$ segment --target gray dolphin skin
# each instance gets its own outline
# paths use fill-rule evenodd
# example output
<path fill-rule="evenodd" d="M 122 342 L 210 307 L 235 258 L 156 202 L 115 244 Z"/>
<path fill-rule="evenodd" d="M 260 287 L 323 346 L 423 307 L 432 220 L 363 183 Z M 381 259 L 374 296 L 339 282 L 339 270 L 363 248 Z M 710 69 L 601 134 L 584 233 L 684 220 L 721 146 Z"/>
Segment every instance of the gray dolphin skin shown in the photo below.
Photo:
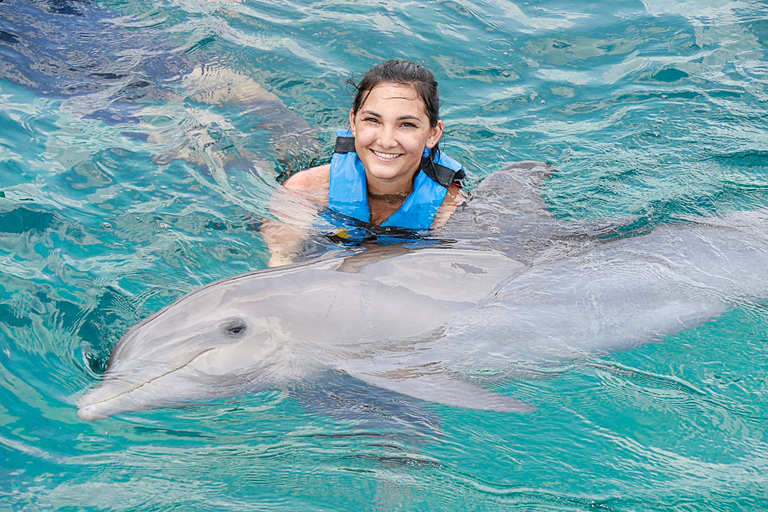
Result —
<path fill-rule="evenodd" d="M 569 224 L 554 220 L 538 198 L 537 188 L 550 171 L 544 166 L 532 164 L 509 167 L 479 186 L 468 205 L 445 230 L 458 240 L 415 248 L 401 245 L 383 246 L 348 256 L 259 271 L 225 279 L 190 293 L 130 329 L 116 345 L 101 383 L 78 400 L 78 415 L 85 420 L 98 420 L 122 413 L 199 403 L 269 389 L 284 389 L 322 371 L 340 371 L 369 384 L 418 399 L 454 407 L 505 412 L 529 412 L 535 407 L 478 385 L 477 373 L 509 372 L 519 365 L 558 363 L 632 348 L 700 325 L 730 309 L 768 298 L 768 209 L 728 213 L 721 216 L 681 220 L 635 237 L 605 237 L 607 226 L 596 224 Z M 514 227 L 504 219 L 505 212 L 481 199 L 491 197 L 499 183 L 516 183 L 509 214 L 521 218 Z M 506 224 L 487 236 L 472 232 L 475 227 L 499 221 Z"/>

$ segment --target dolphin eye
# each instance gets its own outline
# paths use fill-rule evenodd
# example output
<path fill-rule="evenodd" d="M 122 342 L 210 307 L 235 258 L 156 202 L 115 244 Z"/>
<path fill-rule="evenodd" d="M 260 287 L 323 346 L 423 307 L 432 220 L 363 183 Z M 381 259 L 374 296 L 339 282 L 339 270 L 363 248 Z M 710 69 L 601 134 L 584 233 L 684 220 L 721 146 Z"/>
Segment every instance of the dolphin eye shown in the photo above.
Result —
<path fill-rule="evenodd" d="M 225 326 L 225 331 L 227 335 L 232 336 L 239 336 L 243 334 L 247 331 L 247 326 L 245 322 L 237 320 L 230 323 Z"/>

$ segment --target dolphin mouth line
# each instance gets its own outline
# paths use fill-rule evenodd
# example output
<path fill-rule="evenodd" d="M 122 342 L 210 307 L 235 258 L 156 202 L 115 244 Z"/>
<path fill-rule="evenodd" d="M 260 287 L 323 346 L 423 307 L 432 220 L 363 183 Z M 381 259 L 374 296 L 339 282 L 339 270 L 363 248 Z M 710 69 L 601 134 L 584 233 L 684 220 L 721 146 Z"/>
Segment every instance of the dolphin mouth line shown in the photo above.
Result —
<path fill-rule="evenodd" d="M 158 375 L 131 388 L 123 391 L 117 394 L 101 400 L 83 405 L 78 407 L 78 412 L 83 411 L 89 412 L 88 410 L 133 393 L 159 379 L 176 372 L 184 368 L 200 357 L 211 351 L 216 350 L 215 348 L 209 348 L 193 356 L 186 362 L 162 374 Z M 100 415 L 101 417 L 105 418 L 109 416 Z"/>

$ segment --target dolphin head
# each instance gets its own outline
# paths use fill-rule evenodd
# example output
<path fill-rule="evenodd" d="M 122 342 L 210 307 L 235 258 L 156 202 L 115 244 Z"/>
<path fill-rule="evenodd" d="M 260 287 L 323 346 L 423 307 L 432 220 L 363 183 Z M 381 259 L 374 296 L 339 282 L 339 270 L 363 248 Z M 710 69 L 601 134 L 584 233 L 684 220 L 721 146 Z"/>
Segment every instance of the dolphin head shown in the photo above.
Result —
<path fill-rule="evenodd" d="M 77 404 L 79 418 L 86 420 L 102 419 L 121 413 L 171 406 L 241 394 L 259 387 L 261 373 L 269 376 L 269 370 L 256 374 L 260 368 L 268 367 L 280 344 L 270 320 L 260 312 L 257 301 L 244 299 L 238 289 L 244 283 L 231 279 L 210 285 L 171 304 L 130 329 L 116 344 L 101 383 L 82 397 Z"/>

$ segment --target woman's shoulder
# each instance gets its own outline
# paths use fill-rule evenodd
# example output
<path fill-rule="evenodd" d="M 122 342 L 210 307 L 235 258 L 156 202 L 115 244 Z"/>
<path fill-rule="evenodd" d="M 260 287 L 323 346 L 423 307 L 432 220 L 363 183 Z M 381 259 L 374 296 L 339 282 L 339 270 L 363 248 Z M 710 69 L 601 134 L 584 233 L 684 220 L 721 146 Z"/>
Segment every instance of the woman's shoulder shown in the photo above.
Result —
<path fill-rule="evenodd" d="M 313 202 L 328 203 L 328 197 L 330 169 L 330 164 L 326 164 L 301 171 L 293 175 L 284 182 L 283 186 Z"/>

